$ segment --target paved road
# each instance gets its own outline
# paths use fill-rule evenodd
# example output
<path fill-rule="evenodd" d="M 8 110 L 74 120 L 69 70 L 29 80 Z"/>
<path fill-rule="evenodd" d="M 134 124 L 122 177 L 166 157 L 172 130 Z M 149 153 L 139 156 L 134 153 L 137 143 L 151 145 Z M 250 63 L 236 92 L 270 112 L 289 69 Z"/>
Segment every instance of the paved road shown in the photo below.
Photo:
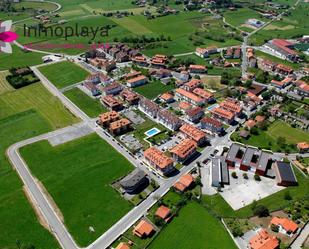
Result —
<path fill-rule="evenodd" d="M 307 223 L 305 227 L 297 238 L 293 243 L 291 246 L 291 249 L 300 249 L 304 242 L 305 242 L 309 235 L 309 223 Z"/>

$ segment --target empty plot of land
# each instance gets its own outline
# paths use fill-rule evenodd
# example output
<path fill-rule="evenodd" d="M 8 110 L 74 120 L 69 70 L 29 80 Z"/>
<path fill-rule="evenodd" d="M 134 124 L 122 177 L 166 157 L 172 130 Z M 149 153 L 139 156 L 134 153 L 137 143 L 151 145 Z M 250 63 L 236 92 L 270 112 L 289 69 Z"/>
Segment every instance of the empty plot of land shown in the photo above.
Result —
<path fill-rule="evenodd" d="M 243 179 L 242 175 L 243 171 L 237 171 L 238 175 L 239 175 L 238 179 L 235 179 L 230 176 L 230 186 L 222 190 L 224 191 L 220 193 L 225 200 L 235 211 L 250 204 L 255 200 L 259 200 L 277 192 L 285 188 L 277 185 L 275 180 L 263 177 L 261 181 L 255 181 L 253 178 L 253 174 L 247 173 L 249 178 L 250 179 Z"/>
<path fill-rule="evenodd" d="M 130 18 L 113 18 L 112 20 L 119 25 L 125 28 L 131 32 L 135 34 L 149 34 L 154 33 L 146 27 L 140 23 Z"/>
<path fill-rule="evenodd" d="M 101 235 L 131 209 L 132 205 L 121 197 L 122 196 L 111 187 L 112 182 L 126 175 L 135 168 L 122 156 L 118 153 L 107 143 L 95 134 L 92 134 L 85 137 L 71 141 L 67 143 L 53 147 L 46 140 L 23 147 L 20 151 L 33 174 L 45 187 L 59 208 L 64 217 L 65 224 L 72 235 L 79 245 L 83 247 L 87 246 Z"/>
<path fill-rule="evenodd" d="M 45 66 L 40 67 L 39 69 L 46 77 L 52 83 L 58 88 L 63 88 L 70 85 L 83 81 L 89 73 L 79 66 L 73 63 L 68 61 L 64 61 L 64 62 L 57 63 Z"/>
<path fill-rule="evenodd" d="M 263 29 L 268 30 L 289 30 L 295 28 L 295 26 L 291 25 L 281 26 L 283 27 L 279 26 L 273 25 L 272 24 L 267 26 Z"/>
<path fill-rule="evenodd" d="M 9 73 L 8 71 L 2 71 L 4 72 L 0 72 L 0 94 L 2 94 L 13 90 L 14 88 L 7 82 L 6 77 L 6 76 L 10 74 Z"/>

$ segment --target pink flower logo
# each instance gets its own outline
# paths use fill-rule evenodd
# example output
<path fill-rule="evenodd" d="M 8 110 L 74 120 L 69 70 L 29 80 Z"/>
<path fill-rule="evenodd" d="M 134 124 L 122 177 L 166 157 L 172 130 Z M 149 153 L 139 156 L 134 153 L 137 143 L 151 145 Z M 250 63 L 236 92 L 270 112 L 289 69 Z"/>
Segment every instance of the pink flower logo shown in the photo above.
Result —
<path fill-rule="evenodd" d="M 12 26 L 12 22 L 10 19 L 9 21 L 5 21 L 1 23 L 0 24 L 0 51 L 7 53 L 12 53 L 12 48 L 10 44 L 11 42 L 15 41 L 18 37 L 19 36 L 15 33 L 11 31 L 10 31 Z"/>

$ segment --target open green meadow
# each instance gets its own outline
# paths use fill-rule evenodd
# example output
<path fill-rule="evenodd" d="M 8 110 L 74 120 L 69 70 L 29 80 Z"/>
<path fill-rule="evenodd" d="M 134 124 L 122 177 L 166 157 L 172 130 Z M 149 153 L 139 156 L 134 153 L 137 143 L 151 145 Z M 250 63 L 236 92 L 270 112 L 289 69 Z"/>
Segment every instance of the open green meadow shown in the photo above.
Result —
<path fill-rule="evenodd" d="M 288 39 L 300 37 L 309 32 L 309 26 L 308 22 L 304 22 L 304 18 L 309 11 L 309 5 L 304 3 L 299 4 L 297 8 L 291 11 L 289 15 L 282 18 L 282 20 L 273 22 L 270 26 L 263 29 L 259 31 L 252 36 L 251 36 L 249 40 L 250 44 L 255 45 L 261 45 L 265 43 L 265 41 L 275 38 Z"/>
<path fill-rule="evenodd" d="M 285 138 L 286 142 L 286 146 L 287 145 L 291 147 L 287 148 L 293 152 L 297 152 L 296 144 L 300 142 L 309 142 L 309 133 L 296 128 L 291 127 L 290 125 L 282 121 L 276 121 L 268 127 L 267 131 L 260 130 L 258 135 L 252 135 L 246 140 L 242 139 L 240 142 L 261 148 L 265 149 L 269 149 L 273 151 L 283 151 L 279 144 L 278 146 L 277 139 L 280 137 Z M 232 134 L 232 139 L 235 139 L 236 133 Z"/>
<path fill-rule="evenodd" d="M 1 233 L 0 240 L 0 248 L 13 249 L 18 248 L 19 242 L 24 247 L 30 248 L 31 246 L 42 249 L 60 248 L 53 236 L 40 225 L 35 213 L 25 195 L 23 189 L 23 185 L 16 172 L 10 164 L 5 154 L 6 149 L 11 145 L 16 142 L 48 132 L 54 129 L 63 127 L 77 122 L 77 119 L 63 107 L 61 103 L 44 88 L 40 83 L 38 83 L 16 90 L 10 89 L 6 86 L 7 91 L 3 91 L 3 84 L 1 84 L 0 105 L 0 180 L 1 184 L 0 193 L 0 229 Z"/>
<path fill-rule="evenodd" d="M 13 54 L 0 53 L 0 70 L 5 70 L 9 69 L 13 67 L 20 67 L 31 66 L 43 63 L 42 58 L 44 55 L 39 53 L 29 52 L 25 52 L 18 47 L 14 45 L 12 45 L 13 50 Z"/>
<path fill-rule="evenodd" d="M 14 90 L 0 95 L 0 119 L 6 118 L 12 115 L 32 109 L 36 110 L 44 119 L 48 121 L 53 129 L 57 129 L 77 122 L 79 120 L 68 111 L 56 97 L 52 95 L 43 87 L 41 83 L 37 83 L 24 87 L 18 90 Z"/>
<path fill-rule="evenodd" d="M 7 82 L 6 77 L 7 75 L 8 77 L 9 73 L 8 71 L 4 71 L 0 72 L 0 95 L 7 92 L 14 90 L 14 88 Z"/>
<path fill-rule="evenodd" d="M 67 97 L 82 110 L 89 116 L 93 118 L 99 116 L 100 114 L 108 111 L 108 109 L 101 104 L 99 100 L 100 99 L 93 99 L 77 88 L 74 88 L 64 93 L 66 97 Z"/>
<path fill-rule="evenodd" d="M 97 238 L 117 221 L 132 208 L 131 204 L 127 201 L 114 189 L 109 185 L 114 181 L 130 172 L 134 168 L 128 161 L 114 150 L 110 145 L 95 134 L 54 147 L 53 147 L 46 141 L 39 142 L 25 147 L 21 149 L 21 154 L 26 161 L 32 172 L 43 184 L 59 208 L 64 217 L 64 221 L 69 230 L 79 245 L 86 246 Z M 90 226 L 94 227 L 94 232 L 89 231 Z"/>
<path fill-rule="evenodd" d="M 150 244 L 149 248 L 152 249 L 172 248 L 187 249 L 187 248 L 194 249 L 231 248 L 237 248 L 233 241 L 219 220 L 210 215 L 206 209 L 194 202 L 192 202 L 183 207 L 180 211 L 178 216 L 174 218 L 170 224 L 161 231 L 154 241 Z"/>
<path fill-rule="evenodd" d="M 0 193 L 0 228 L 1 232 L 0 241 L 0 248 L 13 249 L 18 248 L 16 242 L 16 241 L 20 241 L 24 246 L 31 245 L 41 249 L 60 248 L 51 234 L 41 226 L 30 204 L 25 196 L 23 189 L 23 186 L 16 172 L 9 163 L 5 155 L 5 152 L 8 147 L 14 143 L 49 131 L 53 128 L 38 112 L 32 109 L 27 111 L 14 114 L 4 118 L 0 118 L 0 166 L 0 180 L 1 184 Z"/>
<path fill-rule="evenodd" d="M 82 81 L 89 75 L 89 73 L 79 66 L 73 63 L 68 61 L 64 61 L 64 62 L 57 63 L 45 66 L 40 67 L 39 69 L 46 77 L 46 78 L 58 88 L 60 89 Z"/>
<path fill-rule="evenodd" d="M 166 92 L 173 90 L 175 87 L 173 83 L 166 85 L 163 84 L 159 81 L 152 81 L 146 84 L 135 88 L 134 87 L 134 91 L 144 96 L 149 99 L 151 99 L 155 98 L 159 95 Z"/>

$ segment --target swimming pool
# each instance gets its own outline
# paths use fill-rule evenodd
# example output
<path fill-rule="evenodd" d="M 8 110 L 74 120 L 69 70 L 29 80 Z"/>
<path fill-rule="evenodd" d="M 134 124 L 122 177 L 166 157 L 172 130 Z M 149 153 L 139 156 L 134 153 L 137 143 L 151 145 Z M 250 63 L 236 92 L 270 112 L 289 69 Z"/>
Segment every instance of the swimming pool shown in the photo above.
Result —
<path fill-rule="evenodd" d="M 151 129 L 144 133 L 148 136 L 146 137 L 151 137 L 161 132 L 160 131 L 159 129 L 154 127 L 154 128 Z"/>

